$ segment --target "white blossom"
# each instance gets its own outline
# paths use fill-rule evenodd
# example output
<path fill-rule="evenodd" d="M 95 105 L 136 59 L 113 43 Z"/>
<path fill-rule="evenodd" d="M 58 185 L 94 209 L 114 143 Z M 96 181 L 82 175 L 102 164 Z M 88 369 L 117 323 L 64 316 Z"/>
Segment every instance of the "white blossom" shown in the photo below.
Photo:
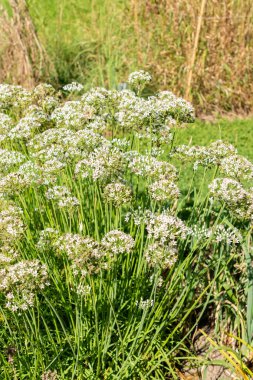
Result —
<path fill-rule="evenodd" d="M 113 255 L 116 254 L 116 255 L 122 253 L 129 253 L 131 252 L 133 248 L 135 243 L 133 238 L 129 235 L 121 231 L 117 230 L 113 230 L 109 232 L 103 237 L 103 238 L 101 242 L 102 246 Z"/>
<path fill-rule="evenodd" d="M 63 86 L 63 90 L 69 92 L 79 92 L 83 90 L 84 86 L 81 84 L 76 82 L 72 82 L 72 83 L 67 84 Z"/>

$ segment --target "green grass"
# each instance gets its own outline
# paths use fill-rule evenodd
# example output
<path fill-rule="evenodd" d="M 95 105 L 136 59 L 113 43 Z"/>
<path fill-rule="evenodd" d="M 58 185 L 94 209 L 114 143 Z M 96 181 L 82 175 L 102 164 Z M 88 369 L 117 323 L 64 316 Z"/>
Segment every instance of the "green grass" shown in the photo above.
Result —
<path fill-rule="evenodd" d="M 55 66 L 59 83 L 65 83 L 73 79 L 81 81 L 87 88 L 96 85 L 106 85 L 110 87 L 115 87 L 120 76 L 127 66 L 132 68 L 137 66 L 137 62 L 136 58 L 130 65 L 127 65 L 126 58 L 127 40 L 124 40 L 126 29 L 132 30 L 133 27 L 124 25 L 124 10 L 127 6 L 119 1 L 112 2 L 107 0 L 61 1 L 56 0 L 39 2 L 35 0 L 29 0 L 29 7 L 32 17 L 38 30 L 39 35 L 47 50 Z"/>

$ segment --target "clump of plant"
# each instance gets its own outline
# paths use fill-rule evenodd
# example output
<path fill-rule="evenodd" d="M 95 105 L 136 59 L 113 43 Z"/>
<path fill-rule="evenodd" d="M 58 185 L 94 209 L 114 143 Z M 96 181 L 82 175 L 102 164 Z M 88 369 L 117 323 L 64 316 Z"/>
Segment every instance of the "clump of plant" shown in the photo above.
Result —
<path fill-rule="evenodd" d="M 151 81 L 151 75 L 141 71 L 130 74 L 129 88 L 121 91 L 94 88 L 85 93 L 82 84 L 74 83 L 64 86 L 61 94 L 48 84 L 42 84 L 29 91 L 15 85 L 0 85 L 0 312 L 2 331 L 0 342 L 2 351 L 14 346 L 13 356 L 1 355 L 1 376 L 10 379 L 26 376 L 30 378 L 123 379 L 157 379 L 176 378 L 184 366 L 186 357 L 194 357 L 191 344 L 194 333 L 203 322 L 217 325 L 216 339 L 222 341 L 219 329 L 234 333 L 250 345 L 252 341 L 252 295 L 251 238 L 253 199 L 252 181 L 253 167 L 249 161 L 238 155 L 235 148 L 219 140 L 208 147 L 174 146 L 174 136 L 179 125 L 194 122 L 194 110 L 191 104 L 168 91 L 164 91 L 149 97 L 142 96 L 145 85 Z M 204 194 L 204 188 L 193 181 L 189 184 L 188 193 L 181 192 L 179 184 L 180 174 L 186 164 L 193 167 L 192 177 L 198 171 L 210 172 L 214 178 Z M 236 340 L 236 351 L 248 358 L 247 346 L 242 347 Z"/>

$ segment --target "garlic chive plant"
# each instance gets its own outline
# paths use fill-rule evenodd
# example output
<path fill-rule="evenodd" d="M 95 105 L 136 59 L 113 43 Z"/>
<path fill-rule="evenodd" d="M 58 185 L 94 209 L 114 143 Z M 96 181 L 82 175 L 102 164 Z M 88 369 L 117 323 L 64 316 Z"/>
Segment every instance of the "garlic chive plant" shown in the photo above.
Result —
<path fill-rule="evenodd" d="M 30 91 L 19 86 L 0 84 L 0 327 L 0 379 L 137 379 L 177 379 L 179 371 L 192 359 L 193 366 L 201 360 L 195 358 L 191 343 L 198 326 L 205 324 L 216 325 L 215 338 L 224 347 L 224 331 L 238 337 L 233 343 L 237 353 L 247 360 L 252 342 L 253 290 L 252 279 L 253 165 L 228 143 L 219 140 L 207 146 L 173 146 L 179 125 L 194 122 L 194 109 L 190 103 L 168 91 L 163 91 L 148 97 L 144 97 L 144 89 L 152 80 L 149 73 L 140 70 L 129 75 L 128 88 L 121 91 L 95 88 L 85 92 L 82 84 L 73 82 L 56 91 L 51 85 L 41 84 Z M 180 176 L 187 164 L 192 170 L 187 193 L 180 189 Z M 203 178 L 210 171 L 209 188 L 194 180 L 198 171 Z"/>

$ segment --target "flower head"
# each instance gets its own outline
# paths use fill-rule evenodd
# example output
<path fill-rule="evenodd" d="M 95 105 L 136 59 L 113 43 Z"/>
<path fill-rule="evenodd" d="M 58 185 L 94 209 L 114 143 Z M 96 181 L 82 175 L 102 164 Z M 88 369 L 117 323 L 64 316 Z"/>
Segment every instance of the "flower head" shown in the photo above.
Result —
<path fill-rule="evenodd" d="M 107 185 L 104 189 L 103 195 L 106 201 L 106 202 L 110 202 L 114 204 L 115 206 L 119 206 L 123 204 L 129 203 L 131 200 L 131 189 L 125 185 L 121 183 L 115 182 L 116 183 L 111 183 Z"/>
<path fill-rule="evenodd" d="M 135 243 L 133 238 L 129 235 L 124 233 L 124 232 L 117 230 L 112 230 L 105 235 L 102 240 L 101 243 L 104 249 L 106 249 L 112 256 L 116 254 L 116 255 L 122 253 L 130 253 L 133 248 Z"/>

